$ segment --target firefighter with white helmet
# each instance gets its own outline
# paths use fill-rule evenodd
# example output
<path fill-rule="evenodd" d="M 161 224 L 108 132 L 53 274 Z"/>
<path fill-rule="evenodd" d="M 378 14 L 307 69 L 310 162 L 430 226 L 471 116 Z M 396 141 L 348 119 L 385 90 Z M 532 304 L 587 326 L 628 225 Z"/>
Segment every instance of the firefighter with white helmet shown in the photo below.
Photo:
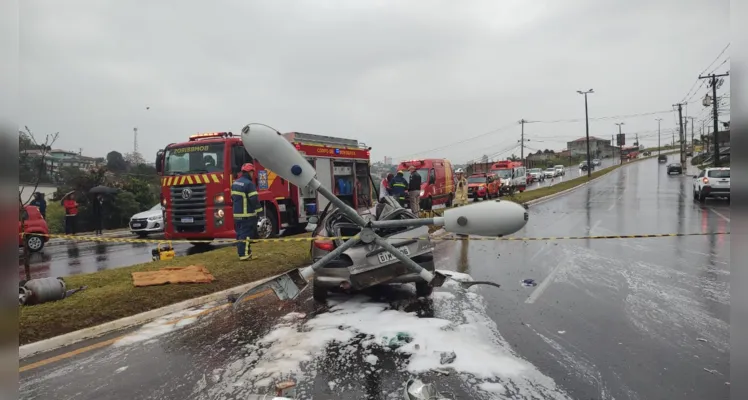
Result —
<path fill-rule="evenodd" d="M 455 206 L 468 205 L 468 183 L 464 171 L 461 167 L 455 170 L 456 179 L 456 183 L 454 204 Z"/>

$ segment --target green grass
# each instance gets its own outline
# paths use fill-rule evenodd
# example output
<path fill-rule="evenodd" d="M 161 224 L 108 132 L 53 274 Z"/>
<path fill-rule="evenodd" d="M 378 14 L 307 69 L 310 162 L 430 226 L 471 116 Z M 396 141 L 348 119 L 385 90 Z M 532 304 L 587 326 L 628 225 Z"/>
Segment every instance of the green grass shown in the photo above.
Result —
<path fill-rule="evenodd" d="M 68 289 L 88 285 L 87 289 L 77 293 L 66 299 L 32 306 L 21 306 L 19 314 L 19 345 L 26 344 L 82 329 L 219 291 L 275 275 L 309 263 L 309 242 L 264 242 L 253 245 L 253 252 L 260 257 L 256 260 L 242 263 L 238 260 L 235 247 L 223 248 L 200 254 L 179 257 L 166 261 L 153 262 L 87 274 L 75 275 L 65 278 Z M 204 265 L 217 280 L 208 284 L 172 284 L 148 287 L 133 287 L 131 272 L 158 270 L 164 266 Z M 304 234 L 296 237 L 310 236 Z"/>

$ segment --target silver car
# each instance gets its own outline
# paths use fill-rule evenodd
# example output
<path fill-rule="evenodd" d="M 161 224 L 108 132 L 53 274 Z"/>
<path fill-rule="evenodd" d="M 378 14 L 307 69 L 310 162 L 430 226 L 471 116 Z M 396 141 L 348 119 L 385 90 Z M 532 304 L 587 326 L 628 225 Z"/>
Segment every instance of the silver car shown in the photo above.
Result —
<path fill-rule="evenodd" d="M 430 296 L 433 289 L 420 275 L 411 271 L 391 254 L 376 244 L 359 243 L 316 272 L 313 281 L 313 298 L 319 302 L 325 302 L 329 292 L 353 293 L 376 285 L 395 283 L 415 283 L 417 297 Z M 422 267 L 430 271 L 435 269 L 433 255 L 434 246 L 429 237 L 428 226 L 427 227 L 378 229 L 377 233 Z M 360 227 L 351 221 L 338 209 L 330 203 L 319 217 L 310 217 L 309 223 L 315 225 L 312 235 L 316 237 L 349 237 L 360 233 Z M 384 207 L 376 211 L 372 210 L 368 213 L 362 213 L 362 218 L 370 220 L 393 220 L 418 218 L 408 209 L 404 209 L 393 197 L 384 197 Z M 312 241 L 311 256 L 315 262 L 342 244 L 346 239 L 322 240 Z"/>

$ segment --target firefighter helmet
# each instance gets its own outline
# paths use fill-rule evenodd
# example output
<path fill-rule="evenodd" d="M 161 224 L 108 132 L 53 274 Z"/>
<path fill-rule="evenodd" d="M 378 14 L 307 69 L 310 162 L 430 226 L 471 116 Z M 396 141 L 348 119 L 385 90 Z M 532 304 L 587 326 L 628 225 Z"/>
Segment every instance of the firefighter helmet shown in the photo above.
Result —
<path fill-rule="evenodd" d="M 462 168 L 459 168 L 455 170 L 455 173 L 458 174 L 463 174 L 464 172 Z"/>
<path fill-rule="evenodd" d="M 251 163 L 244 163 L 246 164 L 242 165 L 241 170 L 243 172 L 254 172 L 255 169 L 253 164 Z"/>

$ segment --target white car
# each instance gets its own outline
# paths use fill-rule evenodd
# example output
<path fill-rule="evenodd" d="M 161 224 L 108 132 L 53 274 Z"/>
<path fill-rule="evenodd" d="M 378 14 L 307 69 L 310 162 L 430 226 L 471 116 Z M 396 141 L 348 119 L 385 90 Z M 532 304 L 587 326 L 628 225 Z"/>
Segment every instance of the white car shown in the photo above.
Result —
<path fill-rule="evenodd" d="M 145 237 L 151 233 L 164 232 L 163 212 L 163 208 L 161 204 L 157 204 L 149 210 L 138 213 L 132 216 L 130 220 L 129 225 L 131 232 L 141 237 Z"/>
<path fill-rule="evenodd" d="M 557 172 L 557 176 L 564 176 L 565 174 L 565 167 L 562 165 L 556 165 L 553 167 Z"/>
<path fill-rule="evenodd" d="M 532 177 L 534 181 L 544 181 L 546 176 L 543 170 L 539 168 L 528 169 L 528 174 Z"/>
<path fill-rule="evenodd" d="M 555 168 L 546 168 L 548 169 L 544 170 L 544 174 L 546 178 L 553 178 L 559 174 Z"/>
<path fill-rule="evenodd" d="M 601 164 L 601 160 L 599 159 L 593 159 L 592 162 L 593 166 L 600 166 Z"/>
<path fill-rule="evenodd" d="M 730 167 L 723 167 L 721 168 L 707 168 L 694 177 L 693 190 L 694 199 L 704 203 L 707 197 L 724 197 L 730 199 Z"/>

